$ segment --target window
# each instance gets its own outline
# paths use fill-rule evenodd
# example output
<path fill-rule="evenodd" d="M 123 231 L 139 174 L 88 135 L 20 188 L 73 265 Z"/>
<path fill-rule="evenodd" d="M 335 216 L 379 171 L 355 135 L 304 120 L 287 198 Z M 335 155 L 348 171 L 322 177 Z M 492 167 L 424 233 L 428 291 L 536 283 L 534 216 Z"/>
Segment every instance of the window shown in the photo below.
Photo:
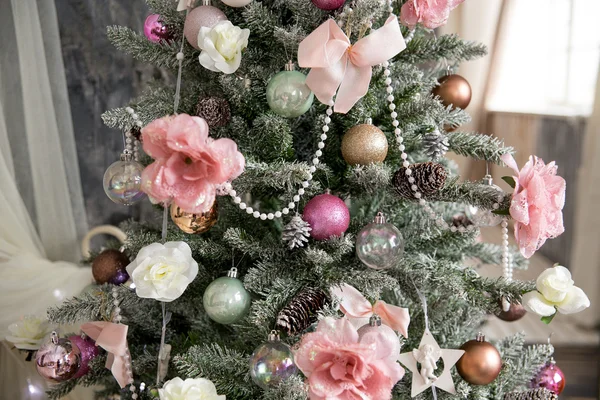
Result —
<path fill-rule="evenodd" d="M 497 44 L 497 52 L 492 69 L 490 93 L 486 107 L 491 110 L 573 115 L 588 115 L 593 105 L 598 68 L 600 60 L 600 0 L 514 0 L 507 3 L 501 23 L 501 30 Z"/>

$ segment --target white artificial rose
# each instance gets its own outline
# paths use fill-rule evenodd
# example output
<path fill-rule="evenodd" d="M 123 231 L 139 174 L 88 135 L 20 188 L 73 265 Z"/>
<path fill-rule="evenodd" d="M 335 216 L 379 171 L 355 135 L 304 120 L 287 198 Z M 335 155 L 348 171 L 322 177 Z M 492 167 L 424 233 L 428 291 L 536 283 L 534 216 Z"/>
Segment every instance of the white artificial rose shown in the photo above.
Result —
<path fill-rule="evenodd" d="M 186 379 L 185 381 L 178 377 L 173 379 L 165 382 L 162 389 L 159 389 L 159 396 L 160 400 L 226 400 L 226 396 L 217 394 L 216 386 L 209 380 L 204 378 Z"/>
<path fill-rule="evenodd" d="M 575 286 L 568 269 L 557 264 L 553 267 L 547 269 L 541 273 L 536 282 L 537 291 L 533 291 L 525 294 L 522 299 L 524 307 L 529 311 L 537 314 L 541 316 L 547 317 L 555 314 L 556 310 L 564 314 L 570 314 L 579 312 L 590 306 L 590 302 L 583 290 Z"/>
<path fill-rule="evenodd" d="M 16 348 L 24 350 L 38 350 L 43 339 L 52 330 L 46 318 L 28 315 L 21 318 L 21 320 L 10 325 L 8 328 L 11 335 L 6 336 L 6 340 L 14 345 Z"/>
<path fill-rule="evenodd" d="M 164 244 L 154 243 L 143 248 L 139 251 L 134 261 L 127 266 L 127 271 L 135 284 L 136 294 L 143 298 L 150 298 L 165 302 L 170 302 L 180 297 L 188 286 L 195 278 L 198 272 L 198 264 L 192 257 L 191 249 L 186 242 L 168 242 Z"/>
<path fill-rule="evenodd" d="M 229 21 L 221 21 L 211 28 L 207 27 L 202 27 L 199 32 L 198 37 L 198 46 L 202 51 L 199 57 L 201 65 L 210 70 L 227 74 L 233 74 L 239 67 L 241 62 L 242 52 L 248 45 L 249 29 L 242 29 L 234 25 Z"/>

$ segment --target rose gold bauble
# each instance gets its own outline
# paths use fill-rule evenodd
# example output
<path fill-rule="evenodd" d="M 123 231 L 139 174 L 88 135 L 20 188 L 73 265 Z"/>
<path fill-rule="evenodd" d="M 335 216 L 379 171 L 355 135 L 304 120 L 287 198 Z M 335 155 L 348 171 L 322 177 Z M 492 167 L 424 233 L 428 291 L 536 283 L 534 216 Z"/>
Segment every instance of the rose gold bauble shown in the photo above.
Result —
<path fill-rule="evenodd" d="M 344 160 L 351 165 L 367 165 L 371 163 L 375 163 L 384 161 L 387 155 L 388 149 L 388 142 L 386 136 L 380 129 L 373 125 L 369 124 L 360 124 L 347 131 L 342 140 L 341 149 Z"/>
<path fill-rule="evenodd" d="M 188 42 L 195 48 L 199 50 L 198 41 L 198 35 L 202 27 L 212 27 L 221 21 L 227 20 L 226 16 L 222 11 L 215 7 L 210 5 L 203 5 L 198 7 L 197 7 L 190 11 L 187 16 L 184 25 L 184 34 Z"/>
<path fill-rule="evenodd" d="M 522 318 L 526 313 L 525 308 L 520 304 L 510 304 L 510 307 L 508 311 L 504 311 L 502 308 L 502 300 L 500 300 L 501 312 L 496 316 L 501 320 L 509 322 L 513 322 L 518 320 Z"/>
<path fill-rule="evenodd" d="M 217 203 L 216 200 L 212 207 L 208 212 L 196 214 L 186 212 L 177 206 L 173 204 L 170 210 L 170 214 L 173 221 L 178 228 L 184 232 L 190 234 L 198 234 L 206 232 L 217 223 L 218 217 Z"/>
<path fill-rule="evenodd" d="M 58 337 L 56 332 L 53 331 L 49 341 L 43 344 L 37 352 L 35 358 L 37 372 L 46 380 L 54 383 L 67 381 L 76 375 L 81 367 L 81 356 L 79 348 L 73 345 L 70 340 Z"/>
<path fill-rule="evenodd" d="M 444 106 L 448 106 L 452 105 L 453 108 L 458 108 L 465 109 L 470 103 L 472 94 L 471 87 L 467 80 L 459 75 L 453 74 L 451 75 L 446 75 L 439 79 L 439 86 L 437 86 L 431 91 L 435 96 L 439 96 Z"/>
<path fill-rule="evenodd" d="M 123 253 L 115 249 L 108 249 L 101 252 L 92 262 L 92 274 L 97 284 L 103 284 L 112 281 L 122 270 L 123 272 L 130 262 L 128 257 Z"/>
<path fill-rule="evenodd" d="M 486 385 L 494 381 L 501 371 L 502 365 L 502 360 L 500 354 L 495 346 L 485 341 L 485 336 L 481 333 L 477 335 L 477 339 L 466 342 L 460 349 L 464 350 L 465 352 L 456 365 L 459 375 L 466 381 L 474 385 Z"/>

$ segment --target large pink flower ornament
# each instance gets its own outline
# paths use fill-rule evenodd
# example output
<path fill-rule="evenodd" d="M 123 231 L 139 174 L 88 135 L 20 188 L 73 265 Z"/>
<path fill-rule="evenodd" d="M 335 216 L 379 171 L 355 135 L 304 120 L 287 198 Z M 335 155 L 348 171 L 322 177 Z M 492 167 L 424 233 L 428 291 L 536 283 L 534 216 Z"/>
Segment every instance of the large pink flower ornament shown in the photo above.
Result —
<path fill-rule="evenodd" d="M 402 24 L 412 29 L 419 23 L 428 28 L 433 29 L 446 24 L 451 10 L 460 4 L 465 0 L 408 0 L 401 8 L 400 20 Z"/>
<path fill-rule="evenodd" d="M 391 354 L 393 350 L 380 332 L 370 332 L 364 335 L 360 339 L 357 330 L 347 318 L 336 319 L 328 317 L 319 322 L 316 331 L 303 336 L 298 348 L 295 352 L 295 363 L 307 378 L 309 389 L 309 396 L 311 400 L 345 400 L 368 399 L 386 400 L 391 399 L 393 386 L 404 376 L 404 369 L 395 361 L 400 354 Z"/>
<path fill-rule="evenodd" d="M 514 234 L 523 257 L 530 258 L 548 239 L 556 237 L 564 232 L 562 210 L 564 206 L 565 199 L 566 181 L 561 177 L 556 175 L 557 167 L 554 162 L 547 164 L 541 159 L 531 155 L 529 160 L 520 171 L 513 157 L 509 154 L 502 155 L 502 161 L 517 173 L 514 177 L 515 185 L 510 208 L 510 214 L 515 221 Z"/>
<path fill-rule="evenodd" d="M 244 170 L 245 160 L 234 141 L 224 138 L 215 140 L 209 137 L 209 127 L 204 119 L 183 114 L 168 116 L 155 120 L 142 129 L 142 139 L 144 151 L 156 160 L 142 172 L 142 188 L 155 203 L 168 203 L 173 202 L 186 212 L 201 213 L 209 211 L 215 201 L 217 186 L 238 177 Z"/>

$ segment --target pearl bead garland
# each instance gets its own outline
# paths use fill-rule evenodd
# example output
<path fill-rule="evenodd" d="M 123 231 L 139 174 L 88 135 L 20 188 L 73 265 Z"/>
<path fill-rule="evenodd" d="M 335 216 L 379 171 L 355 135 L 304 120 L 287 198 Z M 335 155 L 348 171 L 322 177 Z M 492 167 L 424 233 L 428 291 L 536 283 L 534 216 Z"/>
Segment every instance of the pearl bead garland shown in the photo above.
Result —
<path fill-rule="evenodd" d="M 503 276 L 507 281 L 511 282 L 513 277 L 513 270 L 514 268 L 512 255 L 509 253 L 508 240 L 508 222 L 504 219 L 501 224 L 502 230 L 502 254 Z"/>
<path fill-rule="evenodd" d="M 135 393 L 136 391 L 136 387 L 134 384 L 133 373 L 131 363 L 131 355 L 127 346 L 125 353 L 121 355 L 115 355 L 123 358 L 128 378 L 128 383 L 130 386 L 129 390 L 132 392 L 131 399 L 137 399 L 139 394 Z M 112 288 L 112 293 L 114 309 L 113 310 L 113 323 L 120 324 L 122 320 L 120 313 L 121 310 L 119 306 L 120 302 L 118 298 L 118 289 L 116 286 Z"/>
<path fill-rule="evenodd" d="M 318 149 L 312 161 L 312 165 L 309 169 L 309 174 L 306 180 L 301 183 L 301 187 L 297 190 L 297 194 L 293 196 L 292 201 L 288 203 L 286 207 L 275 212 L 265 213 L 248 206 L 237 193 L 230 182 L 223 184 L 220 188 L 232 198 L 234 203 L 242 210 L 244 210 L 255 218 L 263 220 L 279 218 L 290 213 L 290 211 L 296 208 L 302 197 L 305 193 L 305 189 L 309 187 L 313 179 L 313 173 L 316 172 L 316 167 L 320 162 L 320 158 L 323 154 L 322 150 L 325 146 L 325 142 L 331 121 L 330 117 L 333 113 L 333 100 L 326 111 L 326 115 L 324 119 L 324 124 L 322 128 L 323 133 L 320 136 L 320 140 L 317 144 Z"/>
<path fill-rule="evenodd" d="M 139 161 L 139 140 L 133 137 L 132 133 L 128 130 L 125 134 L 125 150 L 132 154 L 135 161 Z M 130 107 L 126 107 L 125 109 L 130 115 L 134 121 L 134 126 L 141 128 L 143 125 L 139 118 L 138 114 L 134 110 L 134 109 Z"/>

